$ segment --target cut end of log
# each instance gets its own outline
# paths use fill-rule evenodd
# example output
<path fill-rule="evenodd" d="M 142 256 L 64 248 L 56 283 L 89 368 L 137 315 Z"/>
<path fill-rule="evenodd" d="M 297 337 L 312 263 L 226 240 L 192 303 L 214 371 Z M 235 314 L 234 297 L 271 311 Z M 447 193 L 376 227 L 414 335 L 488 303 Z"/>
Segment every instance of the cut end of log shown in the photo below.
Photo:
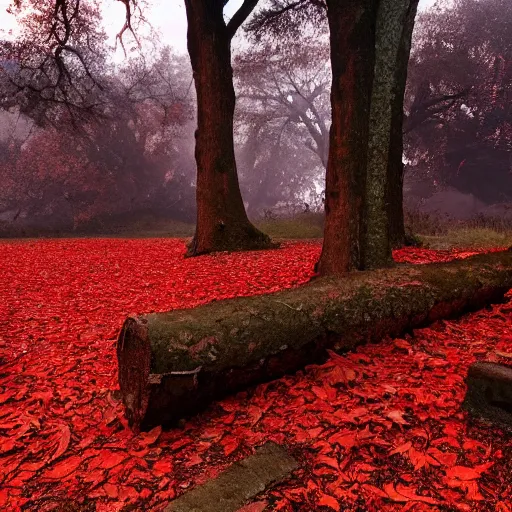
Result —
<path fill-rule="evenodd" d="M 117 346 L 117 356 L 119 365 L 119 382 L 128 421 L 130 426 L 135 430 L 139 430 L 141 422 L 145 415 L 148 406 L 149 396 L 151 349 L 148 334 L 147 322 L 144 318 L 128 317 L 124 323 L 119 336 Z"/>

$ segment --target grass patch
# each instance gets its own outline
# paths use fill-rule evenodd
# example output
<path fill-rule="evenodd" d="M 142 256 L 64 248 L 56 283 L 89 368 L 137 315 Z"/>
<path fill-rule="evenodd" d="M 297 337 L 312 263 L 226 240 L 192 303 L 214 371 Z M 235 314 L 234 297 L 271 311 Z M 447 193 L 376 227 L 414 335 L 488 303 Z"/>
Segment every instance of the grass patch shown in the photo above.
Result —
<path fill-rule="evenodd" d="M 85 229 L 73 232 L 46 232 L 33 229 L 27 229 L 20 232 L 12 232 L 7 236 L 0 235 L 0 239 L 49 237 L 56 238 L 94 238 L 98 237 L 119 238 L 191 238 L 194 234 L 195 228 L 194 224 L 147 215 L 143 215 L 133 219 L 113 219 L 108 222 L 100 222 L 94 225 L 85 226 Z M 495 229 L 491 226 L 478 226 L 443 223 L 437 222 L 436 218 L 426 216 L 414 217 L 408 227 L 411 231 L 415 233 L 424 246 L 435 250 L 464 249 L 481 249 L 512 246 L 512 229 Z M 320 213 L 303 213 L 294 216 L 254 221 L 256 227 L 274 239 L 296 240 L 307 239 L 323 239 L 324 215 Z M 409 214 L 405 220 L 411 221 Z"/>
<path fill-rule="evenodd" d="M 56 230 L 48 230 L 33 228 L 10 229 L 4 233 L 0 230 L 0 240 L 18 239 L 61 238 L 181 238 L 189 238 L 194 235 L 195 225 L 175 220 L 151 218 L 149 217 L 144 217 L 134 221 L 129 220 L 124 223 L 118 222 L 92 224 L 79 227 L 76 231 Z"/>
<path fill-rule="evenodd" d="M 316 214 L 303 214 L 295 217 L 274 219 L 254 222 L 256 227 L 274 239 L 314 239 L 323 237 L 323 217 Z M 189 224 L 176 221 L 144 219 L 129 226 L 117 230 L 117 236 L 128 236 L 132 238 L 155 237 L 164 237 L 187 238 L 194 236 L 195 225 Z"/>
<path fill-rule="evenodd" d="M 323 215 L 315 214 L 303 214 L 292 218 L 281 218 L 256 222 L 256 227 L 274 239 L 317 239 L 323 237 Z"/>
<path fill-rule="evenodd" d="M 119 227 L 116 231 L 117 236 L 136 238 L 157 238 L 161 237 L 180 238 L 188 238 L 194 235 L 195 225 L 173 220 L 161 219 L 143 219 L 130 225 L 123 227 Z"/>
<path fill-rule="evenodd" d="M 499 247 L 508 247 L 512 246 L 512 232 L 500 232 L 487 228 L 460 228 L 449 230 L 446 234 L 434 236 L 430 235 L 419 235 L 419 237 L 426 246 L 433 249 L 442 250 L 457 248 L 477 249 Z"/>

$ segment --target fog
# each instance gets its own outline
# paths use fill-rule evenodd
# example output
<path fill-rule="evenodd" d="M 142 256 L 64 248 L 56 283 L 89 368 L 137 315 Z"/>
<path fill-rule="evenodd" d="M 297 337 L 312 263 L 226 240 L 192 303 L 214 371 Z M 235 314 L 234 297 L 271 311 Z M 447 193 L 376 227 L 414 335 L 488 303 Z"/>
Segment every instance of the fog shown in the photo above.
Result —
<path fill-rule="evenodd" d="M 195 223 L 195 96 L 192 73 L 185 51 L 185 19 L 183 6 L 167 7 L 157 2 L 151 11 L 155 26 L 140 24 L 124 39 L 126 54 L 112 35 L 118 7 L 88 13 L 83 22 L 87 30 L 73 35 L 82 55 L 69 57 L 70 74 L 64 103 L 58 90 L 34 88 L 56 69 L 49 67 L 35 75 L 25 63 L 44 63 L 44 35 L 18 17 L 2 16 L 4 35 L 0 52 L 0 235 L 11 236 L 65 233 L 116 233 L 121 227 L 135 230 L 148 225 L 170 222 Z M 512 223 L 512 117 L 510 97 L 512 82 L 512 43 L 509 31 L 512 21 L 512 6 L 506 0 L 460 0 L 449 8 L 424 1 L 416 21 L 405 99 L 404 140 L 404 203 L 410 217 L 421 215 L 464 221 L 488 218 L 490 223 Z M 328 40 L 325 26 L 313 26 L 279 45 L 269 36 L 255 42 L 247 32 L 237 39 L 232 56 L 237 99 L 234 134 L 239 180 L 246 209 L 251 219 L 272 218 L 322 211 L 325 168 L 327 164 L 330 120 L 330 77 Z M 229 15 L 235 11 L 236 1 L 231 1 Z"/>

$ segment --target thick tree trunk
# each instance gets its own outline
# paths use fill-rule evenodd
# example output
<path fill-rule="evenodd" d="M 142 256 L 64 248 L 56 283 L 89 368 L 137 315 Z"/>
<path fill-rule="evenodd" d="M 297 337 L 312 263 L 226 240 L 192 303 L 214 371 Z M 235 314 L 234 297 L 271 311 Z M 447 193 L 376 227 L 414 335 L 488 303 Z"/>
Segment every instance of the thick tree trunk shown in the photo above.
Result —
<path fill-rule="evenodd" d="M 512 251 L 506 251 L 443 264 L 405 266 L 352 274 L 340 279 L 319 279 L 303 287 L 268 295 L 220 301 L 193 309 L 131 317 L 125 321 L 117 343 L 119 381 L 129 423 L 135 429 L 171 424 L 198 411 L 215 398 L 253 384 L 278 377 L 318 361 L 325 360 L 326 349 L 347 350 L 360 343 L 388 336 L 397 336 L 407 330 L 500 300 L 512 285 Z"/>
<path fill-rule="evenodd" d="M 412 33 L 418 0 L 382 0 L 379 7 L 377 22 L 375 74 L 372 95 L 366 203 L 365 259 L 363 268 L 377 268 L 392 265 L 391 247 L 403 245 L 405 238 L 403 212 L 403 106 Z"/>
<path fill-rule="evenodd" d="M 406 0 L 407 8 L 402 33 L 396 68 L 394 97 L 392 105 L 392 114 L 391 133 L 388 162 L 388 186 L 387 197 L 390 241 L 393 248 L 399 248 L 405 244 L 405 233 L 403 203 L 403 186 L 404 174 L 403 151 L 404 115 L 404 99 L 406 87 L 408 66 L 411 48 L 412 37 L 417 10 L 419 0 Z"/>
<path fill-rule="evenodd" d="M 333 74 L 331 95 L 332 113 L 332 123 L 330 133 L 329 155 L 326 176 L 325 209 L 326 214 L 323 246 L 318 268 L 321 275 L 342 274 L 362 267 L 362 238 L 367 164 L 370 104 L 374 70 L 375 46 L 375 23 L 378 0 L 327 0 L 327 10 L 330 32 L 331 61 Z"/>
<path fill-rule="evenodd" d="M 197 220 L 195 237 L 189 247 L 188 255 L 196 255 L 219 251 L 270 248 L 271 244 L 269 237 L 257 230 L 248 219 L 240 192 L 234 151 L 233 124 L 235 101 L 231 61 L 231 37 L 223 18 L 223 2 L 203 0 L 185 0 L 188 22 L 188 48 L 192 65 L 197 96 L 198 126 L 196 134 L 197 190 Z"/>
<path fill-rule="evenodd" d="M 366 200 L 365 204 L 366 222 L 364 237 L 364 268 L 376 268 L 389 266 L 393 264 L 391 249 L 389 224 L 388 189 L 391 185 L 388 181 L 388 173 L 393 115 L 393 107 L 396 85 L 396 68 L 400 51 L 402 30 L 409 0 L 381 0 L 377 15 L 375 53 L 376 51 L 373 87 L 371 100 L 370 129 L 368 148 L 368 158 Z"/>

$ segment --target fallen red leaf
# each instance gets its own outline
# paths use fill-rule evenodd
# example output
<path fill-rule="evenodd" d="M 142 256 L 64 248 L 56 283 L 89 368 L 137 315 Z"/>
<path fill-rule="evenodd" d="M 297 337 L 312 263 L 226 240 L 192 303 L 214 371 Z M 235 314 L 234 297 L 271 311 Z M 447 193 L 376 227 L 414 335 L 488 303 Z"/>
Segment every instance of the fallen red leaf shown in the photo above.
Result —
<path fill-rule="evenodd" d="M 62 425 L 60 428 L 60 437 L 58 446 L 56 450 L 50 459 L 52 461 L 64 454 L 68 447 L 71 437 L 71 431 L 67 425 Z"/>
<path fill-rule="evenodd" d="M 108 497 L 113 498 L 117 498 L 119 494 L 119 489 L 117 485 L 107 483 L 103 485 L 103 488 Z"/>
<path fill-rule="evenodd" d="M 385 492 L 377 487 L 374 486 L 369 484 L 362 484 L 362 488 L 377 496 L 386 498 L 390 496 Z"/>
<path fill-rule="evenodd" d="M 50 468 L 42 475 L 46 478 L 55 479 L 61 478 L 67 476 L 76 470 L 82 461 L 81 456 L 75 455 L 64 460 Z"/>
<path fill-rule="evenodd" d="M 357 431 L 351 431 L 347 432 L 343 431 L 332 435 L 329 439 L 329 443 L 334 444 L 338 444 L 343 447 L 348 451 L 358 443 L 358 435 Z"/>
<path fill-rule="evenodd" d="M 322 493 L 320 494 L 320 498 L 318 501 L 318 506 L 326 506 L 333 510 L 337 511 L 335 512 L 340 512 L 340 505 L 337 499 L 329 495 Z"/>
<path fill-rule="evenodd" d="M 99 468 L 106 469 L 110 469 L 122 463 L 126 458 L 126 454 L 119 452 L 115 452 L 108 450 L 102 450 L 100 454 L 98 455 L 88 463 L 89 469 Z"/>
<path fill-rule="evenodd" d="M 322 464 L 329 466 L 335 469 L 339 469 L 339 465 L 338 461 L 334 458 L 323 455 L 319 455 L 316 459 L 315 462 L 317 465 Z"/>
<path fill-rule="evenodd" d="M 396 491 L 400 494 L 408 498 L 409 500 L 414 501 L 426 503 L 435 505 L 439 503 L 438 500 L 434 499 L 430 497 L 426 496 L 417 495 L 414 490 L 402 484 L 398 484 L 396 487 Z"/>
<path fill-rule="evenodd" d="M 401 494 L 396 491 L 394 486 L 393 483 L 388 483 L 383 486 L 383 489 L 389 498 L 394 501 L 404 503 L 409 501 L 411 500 L 407 497 Z"/>
<path fill-rule="evenodd" d="M 0 439 L 0 453 L 4 453 L 9 452 L 15 448 L 16 446 L 16 441 L 13 439 L 7 439 L 4 438 Z"/>
<path fill-rule="evenodd" d="M 157 426 L 150 431 L 146 433 L 141 434 L 139 439 L 139 443 L 144 446 L 149 446 L 155 443 L 159 437 L 162 431 L 162 427 L 161 426 Z"/>
<path fill-rule="evenodd" d="M 238 512 L 262 512 L 266 509 L 268 502 L 264 501 L 259 501 L 246 505 L 237 511 Z"/>
<path fill-rule="evenodd" d="M 456 478 L 463 481 L 474 480 L 479 478 L 482 472 L 486 471 L 487 469 L 493 465 L 492 462 L 474 468 L 461 466 L 456 466 L 446 469 L 446 476 L 449 478 Z"/>
<path fill-rule="evenodd" d="M 172 462 L 169 460 L 157 460 L 153 465 L 153 471 L 158 472 L 162 474 L 169 474 L 172 472 L 173 466 Z"/>
<path fill-rule="evenodd" d="M 389 418 L 396 423 L 402 425 L 407 425 L 408 423 L 407 421 L 403 419 L 403 412 L 398 410 L 394 410 L 387 413 L 387 417 Z"/>
<path fill-rule="evenodd" d="M 408 451 L 412 446 L 412 443 L 409 441 L 399 446 L 390 452 L 389 453 L 390 455 L 403 453 Z"/>

